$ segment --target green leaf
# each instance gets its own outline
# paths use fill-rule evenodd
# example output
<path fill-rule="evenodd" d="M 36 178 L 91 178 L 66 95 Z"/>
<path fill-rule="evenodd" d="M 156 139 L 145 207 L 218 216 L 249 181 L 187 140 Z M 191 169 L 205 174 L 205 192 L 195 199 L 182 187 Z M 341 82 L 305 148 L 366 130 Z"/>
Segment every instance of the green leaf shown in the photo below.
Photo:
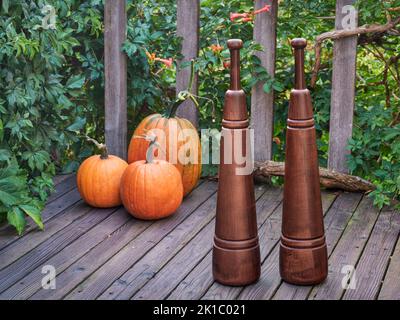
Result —
<path fill-rule="evenodd" d="M 66 85 L 68 89 L 79 89 L 83 87 L 85 81 L 85 77 L 84 77 L 80 75 L 75 75 L 71 77 L 68 80 Z"/>
<path fill-rule="evenodd" d="M 41 213 L 40 209 L 30 205 L 20 205 L 20 207 L 27 215 L 31 217 L 34 222 L 43 230 L 44 228 L 41 217 Z"/>
<path fill-rule="evenodd" d="M 86 123 L 86 119 L 82 117 L 77 117 L 74 123 L 68 127 L 67 128 L 68 131 L 74 131 L 74 132 L 78 131 L 82 129 Z"/>
<path fill-rule="evenodd" d="M 271 93 L 272 89 L 271 81 L 270 83 L 269 81 L 267 82 L 263 85 L 263 89 L 265 93 Z"/>
<path fill-rule="evenodd" d="M 0 201 L 6 206 L 11 206 L 15 205 L 18 201 L 18 199 L 16 197 L 9 193 L 4 191 L 0 190 Z"/>
<path fill-rule="evenodd" d="M 7 219 L 10 224 L 15 227 L 19 235 L 21 235 L 25 227 L 26 223 L 25 217 L 23 212 L 17 207 L 14 207 L 12 210 L 8 211 L 7 215 Z"/>
<path fill-rule="evenodd" d="M 280 82 L 277 82 L 275 81 L 272 86 L 274 90 L 279 91 L 277 92 L 282 92 L 284 89 L 283 83 L 282 85 Z"/>

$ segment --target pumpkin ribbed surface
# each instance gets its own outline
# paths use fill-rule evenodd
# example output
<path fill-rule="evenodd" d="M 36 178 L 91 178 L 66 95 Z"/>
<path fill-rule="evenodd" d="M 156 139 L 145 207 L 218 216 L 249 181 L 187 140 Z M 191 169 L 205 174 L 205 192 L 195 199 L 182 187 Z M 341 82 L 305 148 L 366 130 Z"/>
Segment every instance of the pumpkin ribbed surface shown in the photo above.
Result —
<path fill-rule="evenodd" d="M 183 188 L 181 176 L 178 170 L 171 164 L 162 160 L 155 160 L 149 164 L 145 161 L 138 161 L 130 164 L 123 174 L 121 181 L 121 197 L 123 204 L 127 211 L 137 218 L 147 220 L 161 219 L 171 215 L 176 211 L 182 202 L 183 194 Z"/>
<path fill-rule="evenodd" d="M 146 159 L 146 153 L 150 142 L 143 139 L 137 138 L 137 136 L 146 135 L 150 132 L 157 135 L 157 141 L 163 151 L 155 150 L 155 155 L 160 159 L 165 160 L 175 165 L 182 177 L 182 181 L 184 190 L 184 195 L 186 195 L 196 186 L 201 174 L 201 143 L 196 128 L 186 119 L 176 117 L 168 118 L 158 114 L 154 114 L 145 118 L 136 129 L 130 143 L 128 153 L 128 163 Z"/>
<path fill-rule="evenodd" d="M 119 193 L 121 177 L 128 165 L 124 160 L 116 156 L 110 155 L 107 158 L 103 159 L 97 154 L 86 159 L 79 168 L 77 175 L 77 186 L 81 196 L 85 202 L 94 207 L 106 208 L 121 205 L 120 193 Z"/>

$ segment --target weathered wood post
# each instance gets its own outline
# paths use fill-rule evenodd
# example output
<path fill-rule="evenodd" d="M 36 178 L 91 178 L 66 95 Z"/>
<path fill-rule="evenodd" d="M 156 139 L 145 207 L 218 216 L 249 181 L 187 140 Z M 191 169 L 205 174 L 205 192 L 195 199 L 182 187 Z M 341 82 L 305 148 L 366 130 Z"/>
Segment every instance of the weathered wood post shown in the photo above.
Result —
<path fill-rule="evenodd" d="M 290 283 L 307 285 L 319 283 L 327 277 L 327 249 L 325 241 L 319 177 L 318 156 L 311 98 L 310 93 L 305 84 L 304 65 L 304 49 L 307 44 L 306 39 L 293 39 L 292 44 L 295 54 L 295 88 L 291 93 L 287 126 L 283 208 L 282 225 L 282 233 L 280 247 L 280 272 L 282 279 Z"/>
<path fill-rule="evenodd" d="M 260 255 L 257 229 L 253 175 L 253 163 L 251 157 L 251 149 L 249 123 L 247 113 L 245 92 L 241 90 L 240 77 L 240 50 L 243 41 L 236 39 L 228 40 L 228 46 L 231 52 L 231 78 L 230 89 L 226 92 L 224 109 L 223 113 L 221 146 L 216 221 L 213 254 L 213 274 L 216 281 L 228 285 L 244 285 L 256 281 L 260 275 Z"/>
<path fill-rule="evenodd" d="M 179 69 L 182 62 L 189 61 L 197 57 L 199 49 L 199 34 L 200 0 L 177 0 L 177 35 L 183 38 L 182 49 L 183 60 L 179 61 L 176 79 L 176 92 L 178 93 L 183 90 L 187 89 L 190 76 L 190 68 Z M 197 128 L 198 124 L 198 111 L 192 100 L 188 100 L 181 104 L 177 112 L 178 116 L 190 120 Z M 198 95 L 198 77 L 196 72 L 194 80 L 192 93 Z"/>
<path fill-rule="evenodd" d="M 357 44 L 357 35 L 336 40 L 334 42 L 333 65 L 332 87 L 330 121 L 330 132 L 329 147 L 328 168 L 344 173 L 348 172 L 346 155 L 350 154 L 346 148 L 348 144 L 348 139 L 352 137 L 353 118 L 355 99 L 356 66 Z M 336 0 L 336 16 L 335 25 L 337 30 L 348 28 L 357 28 L 357 11 L 351 6 L 355 4 L 356 0 Z"/>
<path fill-rule="evenodd" d="M 122 51 L 122 45 L 126 38 L 126 26 L 127 22 L 126 11 L 126 0 L 105 0 L 105 33 L 104 37 L 105 47 L 104 51 L 105 77 L 105 141 L 110 153 L 126 159 L 127 153 L 127 65 L 126 56 Z"/>
<path fill-rule="evenodd" d="M 254 153 L 255 161 L 264 162 L 272 159 L 272 148 L 273 122 L 274 118 L 273 114 L 274 92 L 268 93 L 264 92 L 262 83 L 258 83 L 253 87 L 251 101 L 251 127 L 255 130 Z M 276 31 L 278 7 L 278 0 L 255 0 L 255 10 L 259 9 L 267 5 L 271 5 L 271 12 L 264 12 L 256 15 L 254 26 L 254 41 L 262 45 L 265 51 L 255 53 L 260 59 L 262 64 L 271 76 L 275 76 L 276 44 Z"/>

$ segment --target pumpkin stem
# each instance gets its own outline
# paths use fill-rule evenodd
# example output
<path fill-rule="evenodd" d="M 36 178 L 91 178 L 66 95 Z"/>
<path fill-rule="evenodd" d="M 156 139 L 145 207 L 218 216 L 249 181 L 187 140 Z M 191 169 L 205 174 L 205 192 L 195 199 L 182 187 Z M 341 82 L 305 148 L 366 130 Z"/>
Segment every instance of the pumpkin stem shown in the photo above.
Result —
<path fill-rule="evenodd" d="M 167 114 L 167 118 L 171 118 L 175 116 L 176 113 L 179 106 L 188 99 L 192 100 L 196 107 L 199 108 L 199 104 L 194 95 L 191 93 L 193 85 L 195 72 L 194 64 L 194 60 L 192 58 L 191 63 L 191 70 L 188 88 L 187 90 L 180 91 L 177 95 L 177 97 L 172 106 Z"/>
<path fill-rule="evenodd" d="M 92 138 L 88 137 L 90 136 L 85 136 L 86 140 L 92 143 L 99 149 L 101 153 L 100 158 L 103 159 L 107 159 L 108 157 L 108 150 L 106 144 L 100 143 L 96 140 Z"/>
<path fill-rule="evenodd" d="M 136 138 L 143 139 L 150 142 L 150 143 L 146 152 L 146 163 L 153 163 L 153 160 L 154 150 L 157 148 L 163 152 L 165 153 L 163 149 L 162 149 L 160 145 L 157 141 L 157 136 L 154 134 L 146 134 L 144 135 L 135 135 L 132 137 Z"/>

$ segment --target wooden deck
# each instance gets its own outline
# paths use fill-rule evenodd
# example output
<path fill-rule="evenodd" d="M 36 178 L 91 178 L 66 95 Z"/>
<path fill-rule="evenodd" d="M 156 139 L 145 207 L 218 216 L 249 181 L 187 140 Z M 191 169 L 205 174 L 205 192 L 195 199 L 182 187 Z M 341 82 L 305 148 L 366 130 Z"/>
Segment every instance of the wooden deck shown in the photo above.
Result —
<path fill-rule="evenodd" d="M 40 232 L 31 223 L 22 237 L 17 237 L 14 230 L 9 227 L 0 227 L 0 299 L 400 299 L 400 213 L 391 208 L 377 209 L 372 205 L 371 199 L 360 194 L 337 192 L 323 192 L 323 203 L 329 259 L 329 275 L 327 280 L 319 286 L 294 286 L 282 282 L 279 275 L 278 261 L 282 200 L 282 189 L 257 185 L 256 191 L 259 234 L 261 247 L 262 269 L 261 279 L 256 284 L 245 287 L 226 287 L 213 282 L 211 270 L 211 252 L 213 236 L 217 183 L 204 181 L 187 197 L 177 213 L 170 218 L 155 222 L 139 221 L 128 215 L 123 208 L 106 209 L 102 210 L 89 207 L 82 202 L 76 188 L 74 176 L 57 177 L 56 192 L 52 195 L 44 212 L 45 232 Z M 42 267 L 50 264 L 56 268 L 56 290 L 42 290 Z M 342 282 L 348 269 L 347 265 L 355 267 L 355 289 L 343 289 Z"/>

